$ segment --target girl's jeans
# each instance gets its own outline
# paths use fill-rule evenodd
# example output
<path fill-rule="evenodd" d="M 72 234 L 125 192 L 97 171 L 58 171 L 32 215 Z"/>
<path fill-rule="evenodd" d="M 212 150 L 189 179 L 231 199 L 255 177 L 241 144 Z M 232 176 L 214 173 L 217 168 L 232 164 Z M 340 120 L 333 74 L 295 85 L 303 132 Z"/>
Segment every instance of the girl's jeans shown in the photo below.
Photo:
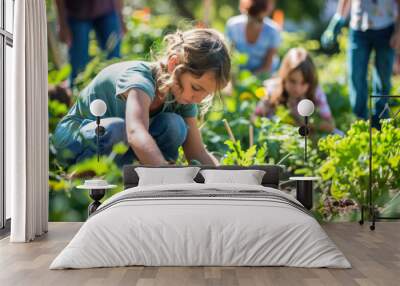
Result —
<path fill-rule="evenodd" d="M 187 126 L 183 118 L 179 115 L 175 113 L 163 112 L 150 119 L 149 133 L 153 137 L 161 151 L 167 161 L 175 161 L 178 157 L 178 148 L 183 144 L 186 139 L 187 133 Z M 73 164 L 88 158 L 97 156 L 97 146 L 95 130 L 97 126 L 95 120 L 83 126 L 80 130 L 80 136 L 73 136 L 78 140 L 74 140 L 63 150 L 57 150 L 57 156 L 61 164 L 66 165 Z M 124 119 L 115 117 L 101 119 L 101 125 L 105 128 L 105 132 L 99 139 L 99 149 L 100 155 L 109 155 L 112 151 L 113 145 L 121 142 L 129 147 L 127 153 L 115 156 L 115 163 L 120 167 L 126 164 L 131 164 L 136 157 L 133 151 L 128 144 Z"/>
<path fill-rule="evenodd" d="M 390 27 L 378 30 L 358 31 L 350 29 L 348 55 L 348 61 L 350 85 L 350 100 L 353 111 L 357 117 L 364 119 L 368 119 L 368 98 L 369 94 L 367 76 L 369 59 L 372 51 L 375 52 L 373 76 L 373 95 L 389 95 L 391 87 L 391 78 L 395 52 L 390 46 L 390 39 L 394 31 L 394 25 Z M 371 111 L 373 115 L 372 125 L 376 127 L 379 127 L 379 116 L 388 101 L 386 97 L 374 101 L 375 105 Z M 382 117 L 387 118 L 389 112 L 385 112 Z"/>

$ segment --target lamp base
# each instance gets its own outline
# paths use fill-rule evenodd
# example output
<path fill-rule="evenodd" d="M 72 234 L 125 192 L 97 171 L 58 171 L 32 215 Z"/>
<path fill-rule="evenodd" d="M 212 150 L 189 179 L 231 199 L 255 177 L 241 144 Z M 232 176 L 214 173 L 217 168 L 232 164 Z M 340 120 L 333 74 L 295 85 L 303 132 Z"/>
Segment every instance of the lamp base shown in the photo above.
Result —
<path fill-rule="evenodd" d="M 93 212 L 97 211 L 96 210 L 101 204 L 100 200 L 104 197 L 105 193 L 105 189 L 90 189 L 89 194 L 90 198 L 91 198 L 95 201 L 91 203 L 88 208 L 88 213 L 89 217 Z"/>

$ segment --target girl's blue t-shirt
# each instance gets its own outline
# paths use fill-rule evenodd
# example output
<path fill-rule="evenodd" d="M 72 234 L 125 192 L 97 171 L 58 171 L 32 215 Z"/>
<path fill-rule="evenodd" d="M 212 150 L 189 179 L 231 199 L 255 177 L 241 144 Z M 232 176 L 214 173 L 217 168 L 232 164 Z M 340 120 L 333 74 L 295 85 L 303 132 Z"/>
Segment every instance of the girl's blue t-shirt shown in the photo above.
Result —
<path fill-rule="evenodd" d="M 101 71 L 81 92 L 75 103 L 66 116 L 59 122 L 54 135 L 55 144 L 59 147 L 66 145 L 80 128 L 97 119 L 90 113 L 90 103 L 97 99 L 103 100 L 107 106 L 107 110 L 103 118 L 112 117 L 117 117 L 125 119 L 126 99 L 121 95 L 130 89 L 135 88 L 144 91 L 150 98 L 152 102 L 156 95 L 156 82 L 151 69 L 151 63 L 140 61 L 127 61 L 110 65 Z M 172 112 L 180 115 L 184 118 L 197 116 L 198 108 L 196 104 L 179 104 L 175 102 L 165 102 L 161 111 L 154 114 L 150 114 L 150 119 L 161 112 Z"/>

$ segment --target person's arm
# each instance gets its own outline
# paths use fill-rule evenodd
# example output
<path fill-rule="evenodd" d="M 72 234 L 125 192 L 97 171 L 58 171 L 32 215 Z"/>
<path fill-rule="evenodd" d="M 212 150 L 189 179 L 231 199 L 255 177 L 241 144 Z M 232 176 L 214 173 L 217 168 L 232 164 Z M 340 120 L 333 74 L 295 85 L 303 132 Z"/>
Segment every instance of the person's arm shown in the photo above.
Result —
<path fill-rule="evenodd" d="M 257 117 L 269 117 L 273 115 L 275 111 L 275 109 L 272 105 L 270 101 L 271 99 L 271 93 L 270 91 L 276 87 L 273 82 L 273 80 L 268 80 L 264 82 L 264 84 L 265 96 L 262 97 L 256 105 L 255 109 L 250 119 L 253 123 L 255 121 Z"/>
<path fill-rule="evenodd" d="M 116 0 L 116 6 L 115 4 L 116 11 L 119 17 L 121 25 L 122 32 L 123 36 L 127 31 L 127 28 L 124 20 L 122 11 L 124 6 L 124 0 Z"/>
<path fill-rule="evenodd" d="M 133 150 L 138 158 L 141 164 L 158 165 L 167 165 L 168 163 L 163 156 L 163 155 L 152 136 L 149 134 L 149 114 L 148 112 L 150 107 L 151 101 L 148 95 L 139 89 L 130 89 L 128 92 L 126 106 L 126 114 L 125 119 L 126 125 L 127 139 L 130 146 Z"/>
<path fill-rule="evenodd" d="M 399 51 L 400 49 L 400 0 L 396 0 L 397 4 L 397 16 L 395 24 L 395 29 L 392 36 L 390 40 L 390 45 L 395 51 Z"/>
<path fill-rule="evenodd" d="M 321 131 L 329 133 L 333 132 L 335 128 L 334 118 L 333 118 L 332 114 L 326 94 L 320 86 L 318 86 L 316 90 L 315 97 L 316 98 L 315 103 L 317 105 L 319 113 L 319 118 L 320 116 L 321 120 L 315 127 L 315 129 Z"/>
<path fill-rule="evenodd" d="M 330 121 L 324 121 L 320 122 L 316 128 L 317 129 L 324 132 L 331 133 L 334 131 L 335 127 L 332 120 Z"/>
<path fill-rule="evenodd" d="M 271 48 L 269 49 L 268 49 L 264 58 L 264 61 L 261 68 L 255 71 L 256 74 L 266 72 L 271 72 L 272 64 L 274 56 L 277 54 L 277 48 Z"/>
<path fill-rule="evenodd" d="M 264 97 L 257 103 L 254 111 L 252 115 L 251 116 L 251 121 L 253 122 L 255 121 L 257 117 L 268 117 L 268 116 L 271 112 L 270 104 L 269 104 L 268 100 Z"/>
<path fill-rule="evenodd" d="M 211 165 L 217 166 L 219 163 L 217 159 L 210 153 L 206 149 L 202 141 L 201 134 L 199 129 L 197 126 L 197 122 L 195 117 L 189 117 L 184 119 L 188 127 L 188 132 L 186 140 L 183 145 L 183 148 L 186 159 L 190 162 L 190 160 L 199 160 L 202 164 Z"/>
<path fill-rule="evenodd" d="M 58 32 L 60 40 L 65 43 L 69 46 L 71 46 L 72 42 L 72 36 L 67 21 L 67 14 L 64 0 L 56 0 L 55 3 L 56 3 L 57 11 L 58 17 L 57 15 L 58 25 Z"/>
<path fill-rule="evenodd" d="M 351 5 L 351 0 L 340 0 L 338 4 L 337 9 L 335 14 L 330 21 L 329 25 L 325 31 L 322 35 L 321 39 L 321 43 L 323 48 L 329 49 L 336 45 L 337 45 L 337 38 L 340 33 L 342 28 L 346 25 L 346 20 L 349 14 Z"/>
<path fill-rule="evenodd" d="M 351 5 L 351 0 L 340 0 L 337 7 L 336 13 L 342 17 L 343 18 L 347 18 L 349 14 Z"/>

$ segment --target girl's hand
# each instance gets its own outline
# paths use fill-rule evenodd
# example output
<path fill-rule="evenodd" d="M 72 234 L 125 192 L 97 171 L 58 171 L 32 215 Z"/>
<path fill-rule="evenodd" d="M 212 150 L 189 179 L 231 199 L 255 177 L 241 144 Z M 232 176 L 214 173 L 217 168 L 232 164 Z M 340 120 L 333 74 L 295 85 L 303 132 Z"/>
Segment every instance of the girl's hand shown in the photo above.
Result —
<path fill-rule="evenodd" d="M 186 140 L 182 146 L 186 158 L 188 162 L 196 161 L 206 165 L 213 165 L 217 166 L 219 163 L 217 159 L 210 153 L 206 149 L 203 143 L 200 131 L 197 125 L 197 121 L 195 117 L 190 117 L 184 119 L 188 127 L 188 132 Z"/>

